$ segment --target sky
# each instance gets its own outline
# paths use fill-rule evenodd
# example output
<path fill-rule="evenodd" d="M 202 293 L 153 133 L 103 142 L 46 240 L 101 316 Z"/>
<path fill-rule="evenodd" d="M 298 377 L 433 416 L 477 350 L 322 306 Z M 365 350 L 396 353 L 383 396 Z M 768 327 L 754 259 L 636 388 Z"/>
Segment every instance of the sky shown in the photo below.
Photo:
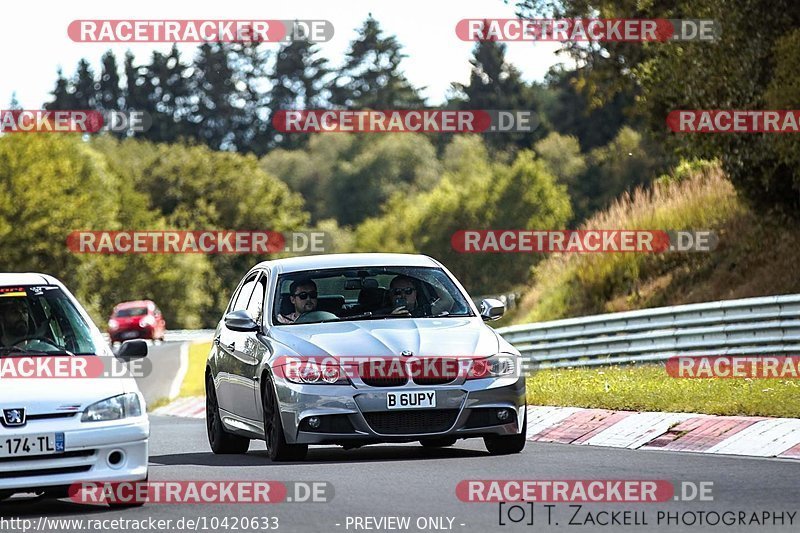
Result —
<path fill-rule="evenodd" d="M 385 34 L 395 34 L 407 57 L 401 65 L 408 79 L 417 87 L 426 87 L 422 94 L 427 97 L 429 106 L 444 102 L 452 81 L 465 83 L 469 80 L 471 52 L 475 43 L 460 41 L 455 34 L 456 23 L 463 18 L 515 18 L 514 8 L 500 0 L 405 0 L 401 1 L 361 0 L 298 0 L 294 2 L 267 0 L 190 1 L 140 0 L 133 2 L 111 2 L 107 0 L 83 0 L 79 2 L 50 2 L 38 0 L 26 0 L 3 5 L 5 23 L 0 36 L 0 64 L 3 74 L 0 78 L 0 108 L 7 107 L 14 92 L 23 109 L 39 109 L 49 98 L 60 66 L 67 77 L 71 77 L 80 58 L 88 59 L 97 74 L 101 55 L 110 48 L 115 52 L 120 63 L 127 49 L 145 63 L 153 50 L 169 51 L 171 43 L 133 44 L 93 43 L 74 43 L 67 37 L 67 27 L 71 21 L 79 19 L 326 19 L 334 25 L 335 33 L 332 40 L 320 46 L 322 55 L 330 60 L 334 67 L 339 66 L 350 42 L 369 13 L 379 22 Z M 509 42 L 507 48 L 507 59 L 519 69 L 527 81 L 541 80 L 553 64 L 569 61 L 564 55 L 555 55 L 560 43 Z M 179 45 L 185 59 L 193 56 L 197 44 Z M 279 44 L 266 44 L 277 51 Z M 11 20 L 21 21 L 12 25 Z"/>

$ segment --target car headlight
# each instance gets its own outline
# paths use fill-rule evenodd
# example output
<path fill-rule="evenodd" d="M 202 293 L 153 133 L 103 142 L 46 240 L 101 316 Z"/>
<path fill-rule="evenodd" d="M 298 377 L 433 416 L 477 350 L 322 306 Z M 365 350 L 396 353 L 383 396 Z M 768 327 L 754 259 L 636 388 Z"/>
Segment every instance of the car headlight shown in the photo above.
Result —
<path fill-rule="evenodd" d="M 117 320 L 111 319 L 108 321 L 108 325 L 109 329 L 117 329 L 119 325 Z"/>
<path fill-rule="evenodd" d="M 155 325 L 155 319 L 151 316 L 148 315 L 143 318 L 139 321 L 139 326 L 141 327 L 145 327 Z"/>
<path fill-rule="evenodd" d="M 81 421 L 86 422 L 105 421 L 122 419 L 128 417 L 142 416 L 142 411 L 141 404 L 137 393 L 128 393 L 109 398 L 95 403 L 86 408 L 82 414 Z"/>
<path fill-rule="evenodd" d="M 501 353 L 485 358 L 472 360 L 470 368 L 466 379 L 476 379 L 507 376 L 517 375 L 519 370 L 518 357 L 514 355 L 505 353 Z"/>
<path fill-rule="evenodd" d="M 281 373 L 288 381 L 298 384 L 319 384 L 342 385 L 349 384 L 349 380 L 342 368 L 337 363 L 319 362 L 311 360 L 302 360 L 291 358 L 287 358 L 284 362 Z"/>

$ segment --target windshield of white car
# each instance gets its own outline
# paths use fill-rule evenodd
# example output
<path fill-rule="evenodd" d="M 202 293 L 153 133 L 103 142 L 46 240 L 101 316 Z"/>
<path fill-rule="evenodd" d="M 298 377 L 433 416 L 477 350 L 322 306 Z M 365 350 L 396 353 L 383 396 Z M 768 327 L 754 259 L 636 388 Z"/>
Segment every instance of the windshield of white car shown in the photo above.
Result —
<path fill-rule="evenodd" d="M 8 286 L 0 287 L 0 355 L 34 355 L 47 354 L 86 355 L 98 353 L 90 326 L 76 308 L 69 297 L 58 286 L 48 285 L 39 286 Z"/>
<path fill-rule="evenodd" d="M 342 321 L 466 317 L 475 316 L 467 300 L 449 275 L 439 267 L 388 267 L 356 267 L 307 271 L 285 274 L 279 277 L 275 294 L 273 321 L 274 325 L 307 324 Z"/>

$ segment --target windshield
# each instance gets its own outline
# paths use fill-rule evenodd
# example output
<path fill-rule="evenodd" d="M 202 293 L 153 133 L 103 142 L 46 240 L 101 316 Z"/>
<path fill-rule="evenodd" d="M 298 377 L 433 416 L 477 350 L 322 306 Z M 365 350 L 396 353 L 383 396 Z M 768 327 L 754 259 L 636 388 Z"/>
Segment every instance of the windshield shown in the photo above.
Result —
<path fill-rule="evenodd" d="M 435 317 L 474 316 L 466 299 L 447 274 L 439 268 L 401 267 L 370 267 L 359 268 L 332 269 L 297 272 L 279 277 L 275 299 L 273 322 L 277 325 L 353 320 L 424 318 Z"/>
<path fill-rule="evenodd" d="M 18 352 L 30 352 L 88 354 L 96 354 L 97 350 L 92 338 L 91 329 L 69 298 L 58 286 L 0 287 L 0 356 Z"/>
<path fill-rule="evenodd" d="M 121 309 L 116 312 L 114 316 L 119 318 L 120 317 L 132 317 L 143 316 L 147 314 L 147 308 L 136 307 L 138 308 L 129 308 Z"/>

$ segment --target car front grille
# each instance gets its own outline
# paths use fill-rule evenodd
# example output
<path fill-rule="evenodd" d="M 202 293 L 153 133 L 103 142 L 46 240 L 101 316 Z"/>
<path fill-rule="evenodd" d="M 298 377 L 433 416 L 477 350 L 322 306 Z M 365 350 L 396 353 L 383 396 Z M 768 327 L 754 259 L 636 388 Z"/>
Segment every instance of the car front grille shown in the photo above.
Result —
<path fill-rule="evenodd" d="M 415 376 L 413 379 L 416 384 L 428 386 L 429 385 L 442 385 L 450 383 L 456 379 L 457 375 L 444 375 L 440 376 Z"/>
<path fill-rule="evenodd" d="M 359 364 L 358 369 L 359 378 L 367 385 L 373 387 L 397 387 L 406 385 L 408 381 L 406 370 L 404 365 L 397 365 L 395 359 L 395 366 L 390 367 L 390 371 L 386 369 L 387 362 L 382 360 L 375 360 Z"/>
<path fill-rule="evenodd" d="M 373 387 L 398 387 L 406 385 L 408 381 L 407 377 L 404 376 L 392 377 L 366 376 L 362 376 L 361 379 L 367 385 Z"/>
<path fill-rule="evenodd" d="M 436 410 L 414 410 L 391 412 L 370 412 L 364 413 L 365 419 L 369 425 L 376 433 L 390 435 L 437 433 L 445 431 L 452 427 L 459 413 L 459 409 L 440 409 Z"/>

